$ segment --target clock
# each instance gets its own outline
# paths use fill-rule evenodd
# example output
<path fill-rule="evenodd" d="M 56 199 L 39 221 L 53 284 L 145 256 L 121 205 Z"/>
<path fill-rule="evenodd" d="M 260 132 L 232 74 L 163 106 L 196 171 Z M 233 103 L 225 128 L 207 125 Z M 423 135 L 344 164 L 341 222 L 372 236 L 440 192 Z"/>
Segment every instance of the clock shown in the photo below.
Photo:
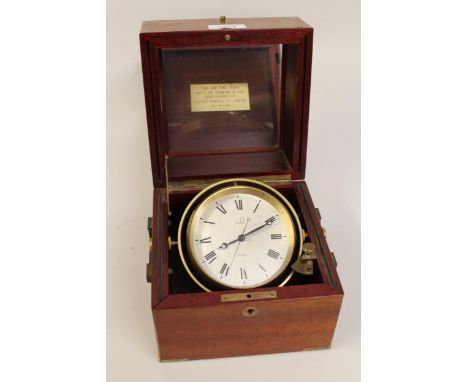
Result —
<path fill-rule="evenodd" d="M 306 180 L 306 172 L 313 33 L 312 27 L 297 17 L 227 18 L 215 19 L 145 21 L 141 27 L 140 42 L 153 186 L 153 210 L 149 220 L 150 246 L 146 276 L 151 285 L 151 306 L 161 362 L 308 350 L 330 346 L 343 298 L 343 291 L 336 266 L 336 260 L 327 243 L 319 211 L 312 200 Z"/>
<path fill-rule="evenodd" d="M 269 286 L 284 286 L 295 272 L 291 267 L 301 253 L 303 238 L 302 230 L 298 216 L 289 202 L 281 193 L 264 183 L 248 179 L 231 179 L 216 183 L 206 188 L 196 195 L 186 208 L 181 219 L 178 232 L 179 255 L 187 272 L 197 285 L 206 291 L 229 289 L 242 289 Z"/>

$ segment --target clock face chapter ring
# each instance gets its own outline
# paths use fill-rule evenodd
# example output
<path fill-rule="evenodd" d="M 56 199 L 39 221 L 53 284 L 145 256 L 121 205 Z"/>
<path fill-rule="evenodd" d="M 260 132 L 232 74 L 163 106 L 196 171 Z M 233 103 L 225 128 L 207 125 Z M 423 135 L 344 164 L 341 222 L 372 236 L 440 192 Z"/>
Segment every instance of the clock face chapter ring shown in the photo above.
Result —
<path fill-rule="evenodd" d="M 186 208 L 180 221 L 178 232 L 178 247 L 180 257 L 185 269 L 196 284 L 206 291 L 229 289 L 242 289 L 284 285 L 293 275 L 290 265 L 301 252 L 302 242 L 302 230 L 298 216 L 286 198 L 276 190 L 269 186 L 257 181 L 246 179 L 231 179 L 216 183 L 206 188 L 196 195 Z"/>

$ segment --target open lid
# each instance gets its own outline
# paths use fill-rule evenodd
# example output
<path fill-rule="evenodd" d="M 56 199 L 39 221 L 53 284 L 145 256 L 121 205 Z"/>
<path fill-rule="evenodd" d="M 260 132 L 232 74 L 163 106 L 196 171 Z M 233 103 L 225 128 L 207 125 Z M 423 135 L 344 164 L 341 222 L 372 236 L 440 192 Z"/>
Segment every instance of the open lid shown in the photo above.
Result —
<path fill-rule="evenodd" d="M 303 180 L 305 173 L 312 46 L 312 28 L 297 18 L 259 18 L 255 19 L 229 19 L 229 24 L 215 20 L 152 21 L 143 23 L 140 39 L 149 137 L 154 187 L 167 187 L 169 183 L 213 178 L 279 176 Z"/>

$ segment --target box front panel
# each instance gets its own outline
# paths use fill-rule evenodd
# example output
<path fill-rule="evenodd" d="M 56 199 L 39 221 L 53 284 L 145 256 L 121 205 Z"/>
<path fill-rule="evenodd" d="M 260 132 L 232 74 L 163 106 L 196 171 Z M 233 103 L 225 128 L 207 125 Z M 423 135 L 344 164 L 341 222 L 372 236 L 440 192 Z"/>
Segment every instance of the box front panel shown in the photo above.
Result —
<path fill-rule="evenodd" d="M 159 353 L 161 361 L 198 359 L 286 352 L 308 350 L 330 346 L 342 302 L 342 295 L 318 297 L 290 300 L 273 301 L 225 302 L 211 307 L 171 309 L 157 309 L 153 310 L 159 347 Z"/>

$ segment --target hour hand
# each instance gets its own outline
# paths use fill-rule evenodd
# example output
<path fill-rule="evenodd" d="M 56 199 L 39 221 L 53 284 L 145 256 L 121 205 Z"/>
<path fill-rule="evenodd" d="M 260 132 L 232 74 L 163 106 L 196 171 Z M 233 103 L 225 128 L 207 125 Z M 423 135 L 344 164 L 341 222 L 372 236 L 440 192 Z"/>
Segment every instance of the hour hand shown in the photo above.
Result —
<path fill-rule="evenodd" d="M 246 225 L 244 227 L 243 233 L 239 235 L 237 239 L 230 241 L 232 242 L 226 243 L 222 243 L 220 247 L 217 248 L 219 249 L 225 249 L 230 245 L 237 242 L 241 242 L 245 240 L 245 236 L 247 235 L 244 235 L 245 231 L 250 220 L 248 217 Z"/>
<path fill-rule="evenodd" d="M 218 249 L 225 249 L 230 245 L 240 240 L 239 239 L 239 238 L 236 239 L 228 243 L 222 243 Z"/>

